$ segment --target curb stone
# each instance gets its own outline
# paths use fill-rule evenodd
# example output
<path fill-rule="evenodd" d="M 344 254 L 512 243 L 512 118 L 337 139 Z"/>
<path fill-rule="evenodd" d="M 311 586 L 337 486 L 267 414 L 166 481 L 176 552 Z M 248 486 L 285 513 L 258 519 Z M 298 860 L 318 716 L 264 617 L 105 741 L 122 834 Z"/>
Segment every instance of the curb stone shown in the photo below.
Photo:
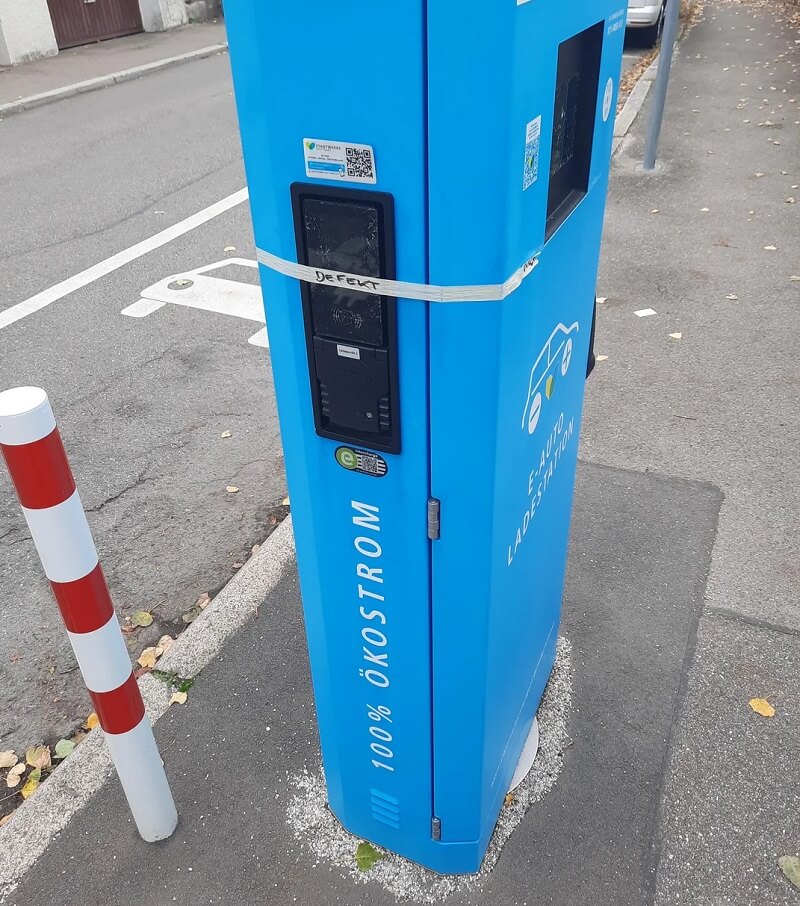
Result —
<path fill-rule="evenodd" d="M 228 43 L 219 43 L 182 54 L 91 79 L 23 98 L 0 105 L 0 119 L 10 115 L 85 93 L 118 84 L 189 62 L 228 51 Z"/>
<path fill-rule="evenodd" d="M 612 151 L 612 155 L 616 153 L 630 130 L 642 107 L 656 77 L 660 55 L 659 53 L 641 76 L 634 86 L 616 118 L 614 127 Z"/>
<path fill-rule="evenodd" d="M 0 904 L 4 903 L 24 875 L 43 854 L 53 839 L 105 784 L 114 769 L 100 728 L 93 730 L 53 772 L 32 797 L 17 808 L 12 817 L 0 830 Z M 158 670 L 173 671 L 183 678 L 193 678 L 217 656 L 228 641 L 250 620 L 256 616 L 258 609 L 277 586 L 296 555 L 290 515 L 273 532 L 254 555 L 178 638 L 158 663 Z M 154 724 L 170 707 L 171 688 L 151 674 L 145 674 L 138 680 L 148 715 Z"/>

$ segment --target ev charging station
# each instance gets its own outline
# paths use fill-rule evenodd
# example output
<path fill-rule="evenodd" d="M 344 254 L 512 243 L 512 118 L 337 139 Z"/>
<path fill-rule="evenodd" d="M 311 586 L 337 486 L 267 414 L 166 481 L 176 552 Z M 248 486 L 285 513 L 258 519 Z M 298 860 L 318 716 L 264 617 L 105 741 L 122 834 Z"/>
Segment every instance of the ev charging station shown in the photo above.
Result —
<path fill-rule="evenodd" d="M 626 13 L 624 0 L 407 0 L 403 3 L 238 0 L 225 8 L 292 510 L 310 659 L 330 807 L 348 831 L 444 874 L 478 871 L 554 662 L 566 565 L 568 537 Z"/>

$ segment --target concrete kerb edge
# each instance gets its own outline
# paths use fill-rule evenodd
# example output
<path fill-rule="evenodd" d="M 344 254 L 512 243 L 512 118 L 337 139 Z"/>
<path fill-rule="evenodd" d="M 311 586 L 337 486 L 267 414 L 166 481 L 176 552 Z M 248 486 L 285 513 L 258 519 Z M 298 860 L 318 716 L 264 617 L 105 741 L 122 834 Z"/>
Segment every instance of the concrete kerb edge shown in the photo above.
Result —
<path fill-rule="evenodd" d="M 44 853 L 52 841 L 103 786 L 112 774 L 113 766 L 100 729 L 92 732 L 52 774 L 36 793 L 14 812 L 10 821 L 0 829 L 0 904 L 4 903 L 25 874 Z M 227 584 L 211 603 L 179 637 L 158 663 L 158 670 L 175 673 L 182 678 L 193 678 L 216 657 L 237 632 L 258 613 L 258 609 L 275 589 L 295 557 L 294 539 L 290 515 L 274 531 L 255 554 Z M 150 719 L 155 723 L 169 709 L 172 688 L 149 673 L 140 678 L 139 684 Z"/>
<path fill-rule="evenodd" d="M 195 60 L 203 59 L 228 50 L 228 43 L 219 43 L 182 54 L 62 87 L 0 105 L 0 118 L 31 109 L 81 94 L 118 84 Z"/>
<path fill-rule="evenodd" d="M 612 151 L 612 155 L 617 152 L 631 128 L 643 106 L 657 73 L 660 53 L 636 82 L 615 120 Z"/>

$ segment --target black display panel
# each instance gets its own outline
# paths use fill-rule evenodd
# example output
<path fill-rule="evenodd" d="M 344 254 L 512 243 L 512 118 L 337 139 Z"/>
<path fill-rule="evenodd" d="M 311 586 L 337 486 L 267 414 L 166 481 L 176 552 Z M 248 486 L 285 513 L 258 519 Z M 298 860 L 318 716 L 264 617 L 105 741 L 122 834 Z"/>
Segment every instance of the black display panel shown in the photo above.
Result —
<path fill-rule="evenodd" d="M 308 265 L 373 277 L 386 276 L 381 273 L 381 251 L 380 210 L 376 205 L 358 204 L 304 196 L 301 203 L 307 260 Z M 315 334 L 342 340 L 351 340 L 379 347 L 384 344 L 383 305 L 381 298 L 365 293 L 354 292 L 337 286 L 311 286 L 310 291 Z"/>
<path fill-rule="evenodd" d="M 564 42 L 559 47 L 547 213 L 546 240 L 563 223 L 587 192 L 591 163 L 598 94 L 598 85 L 605 23 L 600 22 Z"/>
<path fill-rule="evenodd" d="M 400 430 L 397 363 L 396 300 L 353 289 L 346 284 L 322 280 L 319 284 L 301 281 L 310 378 L 316 428 L 318 435 L 396 454 L 400 449 Z M 383 193 L 295 184 L 291 188 L 299 263 L 330 272 L 394 279 L 394 213 L 392 196 Z"/>

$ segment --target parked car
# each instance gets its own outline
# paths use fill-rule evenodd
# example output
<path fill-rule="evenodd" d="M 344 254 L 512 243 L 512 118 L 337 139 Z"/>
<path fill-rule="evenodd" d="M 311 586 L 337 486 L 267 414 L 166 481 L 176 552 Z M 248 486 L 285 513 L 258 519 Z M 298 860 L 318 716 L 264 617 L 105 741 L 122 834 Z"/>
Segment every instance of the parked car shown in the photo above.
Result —
<path fill-rule="evenodd" d="M 660 39 L 664 24 L 667 0 L 628 0 L 628 8 L 626 25 L 628 29 L 633 29 L 640 40 L 648 46 L 654 46 Z"/>

